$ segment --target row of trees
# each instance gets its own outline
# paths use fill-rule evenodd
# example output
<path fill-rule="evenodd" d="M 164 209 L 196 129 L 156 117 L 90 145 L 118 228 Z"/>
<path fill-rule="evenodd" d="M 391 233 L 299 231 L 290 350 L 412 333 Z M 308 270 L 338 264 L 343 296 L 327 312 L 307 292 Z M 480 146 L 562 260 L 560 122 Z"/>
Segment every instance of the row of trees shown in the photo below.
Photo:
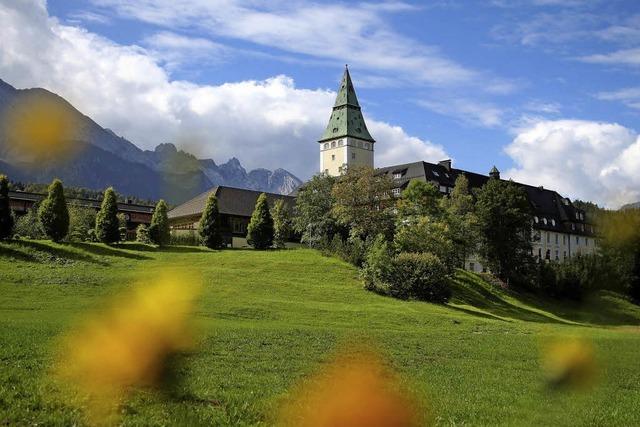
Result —
<path fill-rule="evenodd" d="M 96 241 L 110 244 L 126 239 L 126 220 L 122 214 L 118 214 L 117 195 L 113 188 L 109 188 L 104 192 L 100 210 L 96 213 L 94 209 L 67 203 L 62 182 L 56 179 L 49 185 L 46 198 L 16 221 L 10 208 L 8 190 L 8 180 L 6 176 L 0 176 L 0 239 L 6 239 L 15 234 L 22 236 L 34 238 L 47 238 L 55 242 L 59 242 L 66 239 L 76 241 Z M 161 245 L 169 244 L 169 226 L 166 203 L 162 200 L 157 203 L 148 231 L 143 225 L 138 234 L 144 234 L 149 242 Z"/>

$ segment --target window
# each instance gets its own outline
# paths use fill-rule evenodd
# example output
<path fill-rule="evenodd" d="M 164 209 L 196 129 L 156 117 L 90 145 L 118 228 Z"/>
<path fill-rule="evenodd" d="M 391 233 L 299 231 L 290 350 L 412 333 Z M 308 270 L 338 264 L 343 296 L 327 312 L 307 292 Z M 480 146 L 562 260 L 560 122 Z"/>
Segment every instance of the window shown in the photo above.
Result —
<path fill-rule="evenodd" d="M 559 252 L 557 249 L 555 252 L 555 260 L 558 261 L 559 261 Z"/>
<path fill-rule="evenodd" d="M 566 245 L 566 235 L 563 235 L 563 245 Z"/>
<path fill-rule="evenodd" d="M 324 145 L 324 149 L 328 149 L 329 147 L 329 143 L 325 143 Z"/>
<path fill-rule="evenodd" d="M 585 246 L 589 246 L 589 239 L 587 238 L 585 238 Z"/>
<path fill-rule="evenodd" d="M 369 143 L 365 143 L 364 146 L 365 149 L 369 149 Z"/>
<path fill-rule="evenodd" d="M 334 141 L 331 142 L 331 146 L 332 148 L 336 147 L 336 142 Z"/>
<path fill-rule="evenodd" d="M 392 194 L 397 197 L 401 195 L 401 189 L 399 188 L 393 188 L 392 190 Z"/>
<path fill-rule="evenodd" d="M 559 244 L 559 236 L 556 232 L 555 234 L 555 243 L 556 245 Z"/>
<path fill-rule="evenodd" d="M 362 141 L 358 141 L 358 147 L 361 148 L 363 147 L 363 145 Z"/>
<path fill-rule="evenodd" d="M 400 179 L 402 177 L 402 173 L 394 173 L 393 176 L 394 179 Z"/>
<path fill-rule="evenodd" d="M 542 257 L 542 250 L 540 247 L 538 250 L 538 258 L 541 259 Z"/>
<path fill-rule="evenodd" d="M 547 225 L 547 219 L 545 218 L 543 218 L 543 221 L 544 225 Z"/>
<path fill-rule="evenodd" d="M 325 169 L 325 174 L 328 174 L 329 172 L 329 170 L 327 169 Z"/>
<path fill-rule="evenodd" d="M 575 217 L 576 219 L 580 219 L 579 213 L 577 212 L 575 212 Z"/>
<path fill-rule="evenodd" d="M 339 140 L 338 142 L 338 146 L 341 146 L 339 147 L 343 146 L 343 140 Z"/>
<path fill-rule="evenodd" d="M 534 216 L 534 221 L 537 225 L 539 222 L 539 218 L 536 216 Z"/>
<path fill-rule="evenodd" d="M 556 226 L 556 222 L 555 219 L 551 219 L 551 222 L 552 226 L 556 227 L 554 226 Z"/>
<path fill-rule="evenodd" d="M 440 176 L 438 172 L 436 171 L 432 171 L 433 175 L 437 177 L 438 177 Z"/>
<path fill-rule="evenodd" d="M 575 225 L 573 222 L 571 225 L 571 230 L 574 231 L 575 231 Z"/>
<path fill-rule="evenodd" d="M 585 230 L 585 228 L 584 224 L 581 224 L 580 227 L 582 232 L 586 231 Z"/>
<path fill-rule="evenodd" d="M 335 154 L 332 154 L 331 156 L 331 160 L 334 161 L 335 161 Z"/>
<path fill-rule="evenodd" d="M 567 257 L 567 253 L 565 250 L 563 253 L 563 259 L 567 260 L 566 259 Z"/>
<path fill-rule="evenodd" d="M 550 232 L 546 232 L 546 239 L 547 243 L 550 243 L 550 234 L 551 234 Z"/>
<path fill-rule="evenodd" d="M 578 236 L 576 236 L 576 245 L 579 245 L 580 243 L 580 237 Z"/>
<path fill-rule="evenodd" d="M 547 250 L 545 255 L 545 259 L 548 260 L 552 259 L 551 258 L 551 250 Z"/>
<path fill-rule="evenodd" d="M 352 159 L 354 159 L 356 158 L 356 153 L 354 152 L 352 152 L 352 157 L 351 155 Z"/>
<path fill-rule="evenodd" d="M 469 270 L 473 272 L 475 271 L 475 264 L 472 262 L 470 262 L 469 265 Z"/>
<path fill-rule="evenodd" d="M 439 186 L 439 191 L 442 193 L 447 193 L 447 187 L 442 185 Z"/>

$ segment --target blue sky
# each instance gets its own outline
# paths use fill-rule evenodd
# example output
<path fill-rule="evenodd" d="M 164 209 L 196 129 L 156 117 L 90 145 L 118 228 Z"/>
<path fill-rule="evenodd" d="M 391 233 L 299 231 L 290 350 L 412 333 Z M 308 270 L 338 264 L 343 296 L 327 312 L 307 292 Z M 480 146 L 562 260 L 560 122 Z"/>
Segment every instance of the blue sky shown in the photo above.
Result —
<path fill-rule="evenodd" d="M 92 0 L 86 1 L 30 0 L 40 12 L 13 10 L 11 23 L 23 19 L 48 28 L 43 34 L 66 59 L 53 66 L 35 58 L 30 63 L 5 54 L 0 77 L 20 87 L 37 85 L 56 90 L 98 121 L 147 149 L 157 142 L 173 142 L 220 162 L 233 155 L 250 167 L 285 167 L 305 179 L 318 169 L 315 141 L 329 116 L 331 99 L 347 62 L 372 134 L 378 141 L 377 164 L 453 157 L 455 167 L 486 173 L 494 163 L 507 175 L 535 185 L 551 186 L 572 197 L 589 198 L 612 206 L 639 198 L 640 143 L 640 3 L 636 1 L 525 0 L 402 2 L 342 2 L 218 0 Z M 96 57 L 89 60 L 96 76 L 73 60 L 93 50 Z M 152 100 L 166 106 L 145 112 L 140 102 Z M 47 75 L 46 66 L 67 70 L 58 77 Z M 101 84 L 115 96 L 92 95 Z M 118 100 L 119 91 L 139 101 Z M 76 88 L 84 84 L 92 87 L 82 95 Z M 11 0 L 0 0 L 0 7 L 11 8 Z M 125 76 L 122 71 L 123 57 L 128 57 Z M 212 125 L 221 115 L 227 118 Z"/>

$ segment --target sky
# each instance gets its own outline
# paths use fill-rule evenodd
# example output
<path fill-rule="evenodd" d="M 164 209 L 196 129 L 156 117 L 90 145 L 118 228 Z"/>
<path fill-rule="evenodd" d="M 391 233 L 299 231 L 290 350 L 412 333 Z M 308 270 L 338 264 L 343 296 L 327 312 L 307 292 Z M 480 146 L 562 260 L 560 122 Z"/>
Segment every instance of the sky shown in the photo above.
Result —
<path fill-rule="evenodd" d="M 146 150 L 169 141 L 199 156 L 213 158 L 218 164 L 236 156 L 246 168 L 285 168 L 305 180 L 319 170 L 318 139 L 327 124 L 340 79 L 347 62 L 370 132 L 376 141 L 376 167 L 421 160 L 433 162 L 452 157 L 454 167 L 486 174 L 495 164 L 506 178 L 555 190 L 574 199 L 590 200 L 611 207 L 640 200 L 640 3 L 636 0 L 471 0 L 356 2 L 289 0 L 0 0 L 0 78 L 19 88 L 44 87 L 64 97 L 85 114 Z"/>

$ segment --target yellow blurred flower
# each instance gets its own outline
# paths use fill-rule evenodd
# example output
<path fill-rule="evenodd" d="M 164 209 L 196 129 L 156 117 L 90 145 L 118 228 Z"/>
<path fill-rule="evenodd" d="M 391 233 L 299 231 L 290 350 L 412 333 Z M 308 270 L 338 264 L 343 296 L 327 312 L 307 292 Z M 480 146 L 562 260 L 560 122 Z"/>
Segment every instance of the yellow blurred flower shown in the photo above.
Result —
<path fill-rule="evenodd" d="M 577 389 L 582 389 L 587 388 L 593 384 L 596 376 L 597 366 L 593 348 L 591 344 L 582 339 L 576 338 L 566 338 L 553 341 L 544 346 L 542 357 L 542 365 L 549 385 L 556 388 Z"/>
<path fill-rule="evenodd" d="M 406 391 L 401 388 L 399 380 L 395 374 L 385 367 L 379 356 L 372 352 L 366 352 L 355 355 L 339 355 L 323 370 L 294 388 L 293 398 L 282 406 L 278 418 L 277 424 L 282 426 L 315 427 L 347 426 L 352 427 L 364 426 L 371 427 L 426 425 L 428 418 L 421 410 L 417 400 Z"/>
<path fill-rule="evenodd" d="M 5 130 L 7 138 L 7 147 L 13 155 L 23 160 L 32 160 L 36 159 L 49 160 L 69 159 L 79 147 L 75 140 L 77 124 L 70 106 L 58 101 L 44 97 L 39 94 L 32 94 L 26 96 L 13 104 L 7 110 L 0 123 Z"/>
<path fill-rule="evenodd" d="M 192 348 L 194 340 L 190 317 L 199 289 L 192 277 L 188 279 L 183 274 L 164 272 L 151 284 L 140 284 L 128 295 L 104 313 L 87 320 L 80 329 L 66 337 L 58 366 L 58 374 L 76 392 L 81 400 L 87 399 L 88 416 L 90 424 L 100 424 L 113 417 L 118 404 L 125 397 L 130 387 L 155 385 L 161 381 L 170 357 L 176 353 Z"/>

